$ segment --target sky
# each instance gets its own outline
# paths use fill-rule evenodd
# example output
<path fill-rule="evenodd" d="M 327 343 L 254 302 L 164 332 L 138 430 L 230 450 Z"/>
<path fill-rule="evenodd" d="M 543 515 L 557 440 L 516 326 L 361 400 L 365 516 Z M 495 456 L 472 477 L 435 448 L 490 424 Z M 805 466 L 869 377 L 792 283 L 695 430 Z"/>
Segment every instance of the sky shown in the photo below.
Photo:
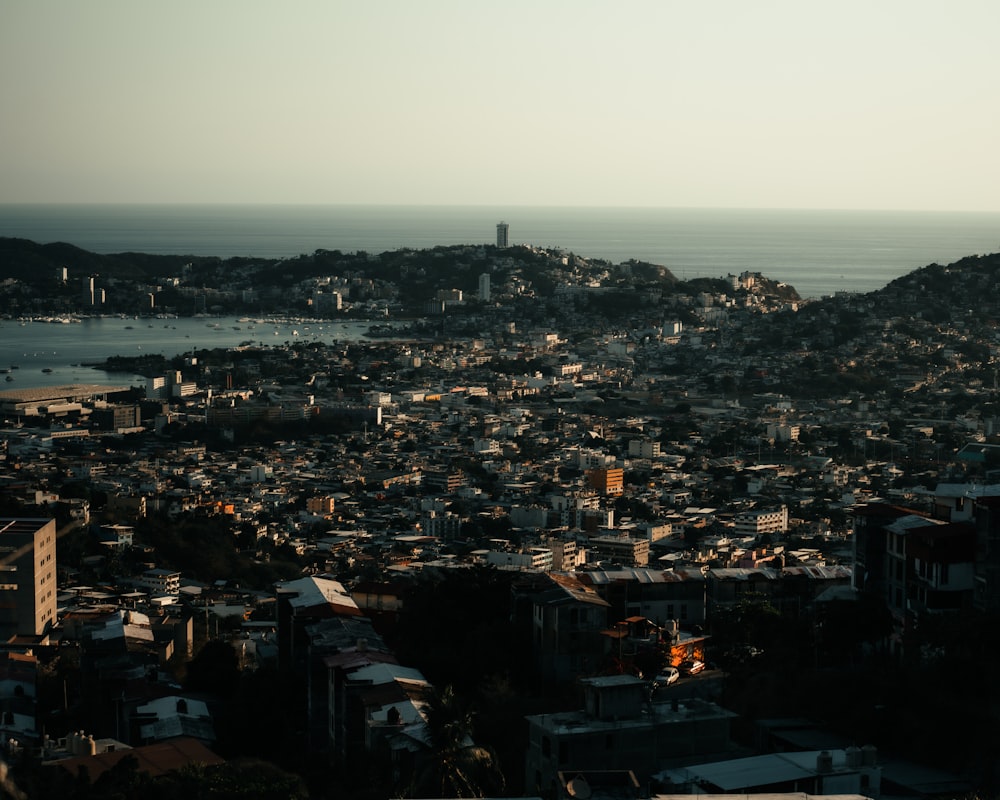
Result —
<path fill-rule="evenodd" d="M 1000 4 L 994 0 L 756 0 L 565 0 L 287 0 L 280 2 L 213 0 L 0 0 L 0 203 L 273 203 L 612 206 L 1000 211 Z"/>

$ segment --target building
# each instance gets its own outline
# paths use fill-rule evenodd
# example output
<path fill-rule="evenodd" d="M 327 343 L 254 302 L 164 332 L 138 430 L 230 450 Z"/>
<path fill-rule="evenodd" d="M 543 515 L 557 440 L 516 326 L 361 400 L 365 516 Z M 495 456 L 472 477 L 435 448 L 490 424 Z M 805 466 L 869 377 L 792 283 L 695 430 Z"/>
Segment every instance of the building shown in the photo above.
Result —
<path fill-rule="evenodd" d="M 307 499 L 307 510 L 310 514 L 325 515 L 333 514 L 335 507 L 335 500 L 334 496 L 325 495 L 311 497 Z"/>
<path fill-rule="evenodd" d="M 486 563 L 501 569 L 515 569 L 531 571 L 550 571 L 553 567 L 553 551 L 546 547 L 527 547 L 517 551 L 489 551 L 486 555 Z"/>
<path fill-rule="evenodd" d="M 146 569 L 137 579 L 138 584 L 149 589 L 155 596 L 176 595 L 180 592 L 180 573 L 175 571 L 161 568 Z"/>
<path fill-rule="evenodd" d="M 622 495 L 623 489 L 624 469 L 619 467 L 590 469 L 585 472 L 589 486 L 604 495 Z"/>
<path fill-rule="evenodd" d="M 629 441 L 628 446 L 628 455 L 632 457 L 646 459 L 653 459 L 661 457 L 661 442 L 647 439 L 634 439 Z"/>
<path fill-rule="evenodd" d="M 852 510 L 853 524 L 853 558 L 854 564 L 853 585 L 857 590 L 884 596 L 886 583 L 887 537 L 887 527 L 899 519 L 914 514 L 909 509 L 886 503 L 867 503 Z"/>
<path fill-rule="evenodd" d="M 509 225 L 505 222 L 501 222 L 496 225 L 497 235 L 497 247 L 502 249 L 508 247 L 509 238 Z"/>
<path fill-rule="evenodd" d="M 885 590 L 883 597 L 897 619 L 905 620 L 908 615 L 965 610 L 971 607 L 975 582 L 975 528 L 967 523 L 947 523 L 914 515 L 902 517 L 887 527 Z"/>
<path fill-rule="evenodd" d="M 706 616 L 706 583 L 704 575 L 700 569 L 663 570 L 640 568 L 623 567 L 612 569 L 600 570 L 594 569 L 579 573 L 578 577 L 585 584 L 593 587 L 610 605 L 612 618 L 619 619 L 635 616 L 641 616 L 655 621 L 662 625 L 673 619 L 686 624 L 703 624 Z"/>
<path fill-rule="evenodd" d="M 765 534 L 788 532 L 788 509 L 783 505 L 777 509 L 761 510 L 756 509 L 737 514 L 734 519 L 734 536 L 739 537 L 759 536 Z"/>
<path fill-rule="evenodd" d="M 589 550 L 593 561 L 604 559 L 623 564 L 630 567 L 644 567 L 648 565 L 650 544 L 646 538 L 634 538 L 624 533 L 617 533 L 612 531 L 602 535 L 594 536 L 589 539 Z"/>
<path fill-rule="evenodd" d="M 606 640 L 602 633 L 607 628 L 609 604 L 590 587 L 584 585 L 575 575 L 550 573 L 528 573 L 525 582 L 515 587 L 513 623 L 521 628 L 530 630 L 534 663 L 544 681 L 570 681 L 580 676 L 593 674 L 603 663 L 607 649 Z"/>
<path fill-rule="evenodd" d="M 976 500 L 975 522 L 976 530 L 976 549 L 974 606 L 979 610 L 991 612 L 1000 611 L 1000 512 L 1000 497 L 983 497 Z"/>
<path fill-rule="evenodd" d="M 481 302 L 489 302 L 491 299 L 491 279 L 489 273 L 483 273 L 479 275 L 478 282 L 478 295 Z"/>
<path fill-rule="evenodd" d="M 877 762 L 877 752 L 873 746 L 852 747 L 842 750 L 831 750 L 773 753 L 745 758 L 700 764 L 669 770 L 661 776 L 671 787 L 673 793 L 746 794 L 789 792 L 803 792 L 815 795 L 861 795 L 867 797 L 879 797 L 881 785 L 881 769 Z"/>
<path fill-rule="evenodd" d="M 66 413 L 71 410 L 78 411 L 86 404 L 93 404 L 97 401 L 107 401 L 116 395 L 128 393 L 132 390 L 127 386 L 110 386 L 95 384 L 69 384 L 56 386 L 0 391 L 0 414 L 8 415 L 16 418 L 39 417 Z"/>
<path fill-rule="evenodd" d="M 580 770 L 631 770 L 642 784 L 659 770 L 681 758 L 696 760 L 729 752 L 730 719 L 737 715 L 711 703 L 692 698 L 679 702 L 649 704 L 647 682 L 630 675 L 614 675 L 581 679 L 585 702 L 582 710 L 528 716 L 528 745 L 525 762 L 526 789 L 555 797 L 559 772 L 568 773 Z"/>
<path fill-rule="evenodd" d="M 5 640 L 14 635 L 38 635 L 47 633 L 56 620 L 56 527 L 54 519 L 34 518 L 2 518 L 0 522 L 0 634 Z"/>
<path fill-rule="evenodd" d="M 81 301 L 84 307 L 93 307 L 96 303 L 95 283 L 93 275 L 82 278 L 81 285 Z"/>

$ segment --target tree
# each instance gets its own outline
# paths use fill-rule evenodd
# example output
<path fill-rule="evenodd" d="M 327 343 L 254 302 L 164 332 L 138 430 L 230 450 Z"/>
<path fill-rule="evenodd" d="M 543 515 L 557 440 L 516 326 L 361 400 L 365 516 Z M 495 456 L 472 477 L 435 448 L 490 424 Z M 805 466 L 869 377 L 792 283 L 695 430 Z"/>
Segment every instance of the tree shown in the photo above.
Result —
<path fill-rule="evenodd" d="M 211 640 L 206 643 L 191 662 L 187 666 L 185 688 L 190 691 L 210 692 L 222 697 L 228 697 L 233 693 L 238 683 L 240 675 L 238 661 L 234 648 L 230 643 L 220 640 Z"/>
<path fill-rule="evenodd" d="M 504 779 L 493 750 L 475 744 L 472 738 L 474 712 L 462 703 L 450 685 L 431 694 L 425 712 L 430 750 L 422 764 L 416 771 L 408 793 L 410 797 L 484 797 L 486 792 L 497 793 L 504 789 Z"/>

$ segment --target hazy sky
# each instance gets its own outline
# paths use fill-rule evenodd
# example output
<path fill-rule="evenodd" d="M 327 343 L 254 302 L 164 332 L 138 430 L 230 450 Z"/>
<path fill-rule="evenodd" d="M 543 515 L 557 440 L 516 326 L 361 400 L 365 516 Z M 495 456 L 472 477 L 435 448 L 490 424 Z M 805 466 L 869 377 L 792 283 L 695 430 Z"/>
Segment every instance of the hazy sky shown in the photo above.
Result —
<path fill-rule="evenodd" d="M 0 202 L 188 202 L 347 203 L 1000 210 L 1000 3 L 996 0 L 722 1 L 454 0 L 288 0 L 284 2 L 209 0 L 0 0 Z"/>

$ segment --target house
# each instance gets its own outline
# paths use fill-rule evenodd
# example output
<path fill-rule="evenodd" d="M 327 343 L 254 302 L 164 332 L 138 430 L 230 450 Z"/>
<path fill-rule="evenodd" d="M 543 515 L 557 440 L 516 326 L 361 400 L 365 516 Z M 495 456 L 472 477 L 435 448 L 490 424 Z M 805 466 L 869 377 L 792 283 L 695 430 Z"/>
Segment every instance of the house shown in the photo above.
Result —
<path fill-rule="evenodd" d="M 197 764 L 208 766 L 223 764 L 224 760 L 199 741 L 188 737 L 179 737 L 171 740 L 134 748 L 118 746 L 91 754 L 74 754 L 69 757 L 45 762 L 64 770 L 75 778 L 84 770 L 91 781 L 95 781 L 126 757 L 136 758 L 138 772 L 155 777 L 188 765 Z"/>
<path fill-rule="evenodd" d="M 131 741 L 146 744 L 183 737 L 191 737 L 207 745 L 211 745 L 215 740 L 214 726 L 208 704 L 196 698 L 172 695 L 151 700 L 137 707 L 130 717 Z"/>

